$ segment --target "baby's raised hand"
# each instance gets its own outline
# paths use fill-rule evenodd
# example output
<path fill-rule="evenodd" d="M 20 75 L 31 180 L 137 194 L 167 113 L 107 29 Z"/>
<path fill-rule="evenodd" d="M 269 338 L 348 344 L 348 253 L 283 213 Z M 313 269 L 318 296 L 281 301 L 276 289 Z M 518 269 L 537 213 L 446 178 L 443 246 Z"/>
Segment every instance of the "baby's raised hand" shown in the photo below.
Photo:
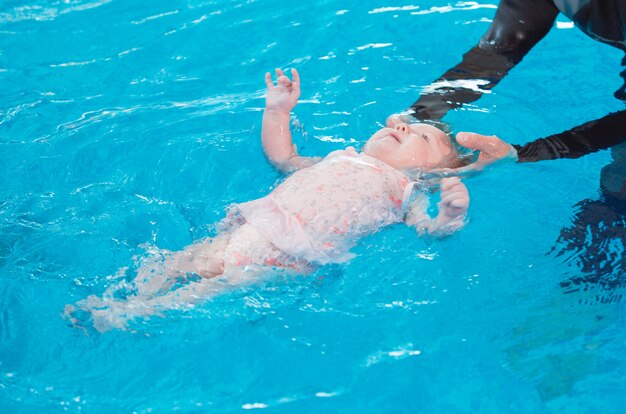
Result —
<path fill-rule="evenodd" d="M 442 179 L 440 187 L 441 189 L 441 200 L 438 204 L 439 211 L 439 215 L 443 220 L 462 219 L 466 216 L 470 200 L 468 191 L 465 185 L 456 177 Z"/>
<path fill-rule="evenodd" d="M 275 85 L 269 71 L 265 75 L 265 80 L 267 87 L 266 104 L 265 109 L 268 110 L 280 111 L 288 113 L 296 106 L 300 93 L 300 80 L 299 75 L 296 69 L 291 69 L 292 81 L 284 74 L 282 70 L 277 68 L 275 71 L 277 76 L 277 84 Z"/>

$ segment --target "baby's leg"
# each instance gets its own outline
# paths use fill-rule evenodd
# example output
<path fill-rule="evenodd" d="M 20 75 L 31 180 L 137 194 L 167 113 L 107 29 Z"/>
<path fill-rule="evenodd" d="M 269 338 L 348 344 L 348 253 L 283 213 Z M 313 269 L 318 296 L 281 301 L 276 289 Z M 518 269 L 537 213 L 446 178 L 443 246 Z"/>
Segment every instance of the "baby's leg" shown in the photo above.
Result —
<path fill-rule="evenodd" d="M 235 285 L 256 280 L 258 275 L 273 267 L 287 268 L 301 272 L 308 263 L 295 260 L 278 249 L 266 239 L 252 225 L 245 223 L 235 226 L 211 239 L 207 239 L 193 244 L 178 252 L 162 251 L 140 266 L 133 284 L 136 289 L 137 296 L 148 297 L 161 296 L 169 292 L 175 284 L 185 285 L 195 275 L 207 279 L 222 275 L 226 283 Z M 181 290 L 182 286 L 175 290 Z"/>
<path fill-rule="evenodd" d="M 273 272 L 278 269 L 282 272 L 286 271 L 294 274 L 309 273 L 311 264 L 305 260 L 295 258 L 283 252 L 269 241 L 255 228 L 249 224 L 245 223 L 233 231 L 223 254 L 223 261 L 224 267 L 223 280 L 230 285 L 240 285 L 258 281 L 259 277 Z"/>
<path fill-rule="evenodd" d="M 206 239 L 200 242 L 195 243 L 189 246 L 182 251 L 173 253 L 166 262 L 165 267 L 169 270 L 181 274 L 185 274 L 194 273 L 205 278 L 211 278 L 223 273 L 224 269 L 223 254 L 230 237 L 230 233 L 225 233 L 210 239 Z"/>
<path fill-rule="evenodd" d="M 161 251 L 139 267 L 134 284 L 138 295 L 153 296 L 166 292 L 177 283 L 185 283 L 195 275 L 205 278 L 211 278 L 222 274 L 224 269 L 223 255 L 231 233 L 223 233 L 213 238 L 200 241 L 188 246 L 184 250 L 176 252 L 166 251 Z"/>
<path fill-rule="evenodd" d="M 185 308 L 207 300 L 225 290 L 257 280 L 268 253 L 271 253 L 272 246 L 248 225 L 242 224 L 212 239 L 207 239 L 193 244 L 178 252 L 160 251 L 139 267 L 136 278 L 132 283 L 133 293 L 121 301 L 105 294 L 102 298 L 91 296 L 80 303 L 80 307 L 90 312 L 96 329 L 103 331 L 114 328 L 125 329 L 129 321 L 138 317 L 147 317 L 167 310 Z M 193 279 L 193 275 L 201 276 Z"/>
<path fill-rule="evenodd" d="M 140 317 L 146 317 L 164 310 L 187 306 L 205 300 L 221 290 L 223 283 L 210 279 L 221 274 L 224 270 L 223 257 L 231 233 L 225 232 L 211 239 L 206 239 L 193 244 L 178 252 L 159 250 L 155 252 L 139 266 L 136 278 L 130 282 L 120 281 L 109 286 L 101 297 L 92 295 L 80 301 L 75 305 L 67 305 L 64 312 L 67 319 L 76 326 L 82 325 L 84 317 L 90 315 L 94 327 L 101 332 L 114 328 L 125 329 L 128 321 Z M 193 280 L 193 275 L 201 276 Z M 178 282 L 182 286 L 175 286 Z M 80 315 L 86 311 L 87 315 Z"/>
<path fill-rule="evenodd" d="M 75 306 L 67 306 L 65 313 L 67 318 L 77 326 L 81 324 L 76 311 L 85 311 L 91 315 L 94 327 L 100 331 L 116 328 L 125 329 L 129 321 L 139 317 L 147 317 L 169 309 L 185 308 L 204 301 L 226 290 L 256 282 L 271 269 L 281 268 L 298 273 L 305 272 L 308 262 L 295 259 L 279 250 L 250 225 L 243 223 L 211 239 L 207 239 L 191 245 L 179 252 L 160 251 L 140 266 L 134 281 L 110 286 L 102 297 L 91 296 L 81 301 Z M 121 299 L 116 293 L 121 286 L 129 293 Z"/>

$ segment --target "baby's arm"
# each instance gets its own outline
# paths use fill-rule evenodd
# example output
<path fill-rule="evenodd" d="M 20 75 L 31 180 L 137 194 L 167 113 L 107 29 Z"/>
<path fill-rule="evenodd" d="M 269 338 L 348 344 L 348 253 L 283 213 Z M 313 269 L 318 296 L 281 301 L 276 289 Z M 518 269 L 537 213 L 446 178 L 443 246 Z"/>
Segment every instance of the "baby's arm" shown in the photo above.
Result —
<path fill-rule="evenodd" d="M 433 220 L 426 212 L 427 206 L 427 199 L 423 198 L 419 199 L 410 206 L 405 220 L 407 224 L 411 225 L 416 227 L 419 233 L 428 233 L 432 235 L 443 236 L 451 234 L 464 226 L 470 199 L 468 191 L 464 184 L 456 177 L 442 179 L 440 186 L 441 194 L 441 200 L 438 204 L 439 213 Z"/>
<path fill-rule="evenodd" d="M 300 93 L 300 78 L 296 69 L 291 70 L 293 81 L 286 77 L 281 69 L 276 69 L 277 81 L 275 85 L 269 72 L 266 73 L 265 78 L 267 89 L 266 103 L 262 123 L 262 144 L 264 152 L 269 161 L 278 169 L 283 172 L 291 172 L 311 165 L 317 162 L 322 158 L 301 157 L 297 153 L 296 148 L 292 141 L 292 136 L 290 128 L 290 112 L 296 106 Z"/>

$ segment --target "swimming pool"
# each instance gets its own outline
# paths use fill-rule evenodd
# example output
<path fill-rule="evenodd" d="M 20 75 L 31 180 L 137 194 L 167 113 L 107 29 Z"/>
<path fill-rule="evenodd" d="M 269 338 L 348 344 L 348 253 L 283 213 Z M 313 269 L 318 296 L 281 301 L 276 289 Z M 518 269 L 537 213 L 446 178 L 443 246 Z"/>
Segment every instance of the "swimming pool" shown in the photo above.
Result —
<path fill-rule="evenodd" d="M 626 404 L 624 303 L 598 304 L 593 291 L 565 294 L 559 283 L 578 274 L 579 252 L 552 253 L 562 229 L 571 226 L 578 201 L 597 198 L 599 170 L 610 158 L 606 151 L 577 160 L 501 166 L 466 181 L 472 198 L 470 225 L 446 240 L 424 240 L 400 225 L 368 238 L 354 250 L 359 255 L 348 266 L 327 268 L 307 278 L 281 278 L 221 296 L 205 304 L 132 323 L 129 331 L 86 332 L 73 328 L 60 316 L 65 306 L 120 282 L 115 273 L 151 246 L 176 250 L 215 231 L 211 225 L 223 217 L 226 205 L 265 195 L 281 178 L 265 161 L 259 144 L 264 72 L 278 66 L 299 68 L 303 92 L 296 114 L 301 127 L 294 136 L 303 155 L 316 155 L 363 142 L 389 114 L 411 104 L 421 88 L 456 63 L 487 28 L 496 3 L 427 1 L 405 2 L 313 0 L 297 4 L 267 0 L 209 0 L 126 2 L 117 0 L 4 2 L 0 10 L 0 413 L 69 412 L 188 413 L 272 412 L 575 413 L 618 412 Z M 555 133 L 623 107 L 610 96 L 619 85 L 619 52 L 589 39 L 563 21 L 489 96 L 446 117 L 457 129 L 496 134 L 517 143 Z"/>

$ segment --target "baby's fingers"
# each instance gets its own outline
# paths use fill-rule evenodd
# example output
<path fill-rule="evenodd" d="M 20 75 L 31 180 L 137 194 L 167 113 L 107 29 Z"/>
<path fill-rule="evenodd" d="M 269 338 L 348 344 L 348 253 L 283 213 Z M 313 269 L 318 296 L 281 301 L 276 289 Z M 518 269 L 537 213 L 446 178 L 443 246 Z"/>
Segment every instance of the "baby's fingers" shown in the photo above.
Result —
<path fill-rule="evenodd" d="M 299 93 L 300 91 L 300 79 L 298 71 L 294 68 L 291 69 L 292 79 L 293 80 L 292 82 L 293 90 Z"/>
<path fill-rule="evenodd" d="M 469 206 L 469 199 L 467 198 L 460 198 L 455 200 L 454 199 L 451 203 L 451 206 L 459 208 L 467 209 Z"/>
<path fill-rule="evenodd" d="M 439 205 L 440 214 L 450 217 L 460 217 L 464 216 L 467 212 L 469 205 L 469 197 L 454 197 L 459 194 L 454 194 L 449 196 L 442 199 Z"/>
<path fill-rule="evenodd" d="M 441 191 L 446 191 L 460 184 L 463 185 L 458 177 L 450 177 L 448 178 L 443 178 L 440 185 Z"/>
<path fill-rule="evenodd" d="M 270 72 L 266 72 L 265 77 L 265 82 L 268 89 L 273 87 L 275 86 L 272 80 L 272 78 Z"/>
<path fill-rule="evenodd" d="M 280 68 L 276 68 L 277 81 L 278 84 L 284 86 L 290 86 L 291 82 L 289 79 Z"/>
<path fill-rule="evenodd" d="M 285 74 L 280 68 L 276 68 L 275 70 L 278 78 L 277 81 L 278 86 L 282 86 L 290 91 L 295 91 L 299 93 L 300 89 L 299 88 L 299 75 L 295 69 L 292 69 L 291 74 L 292 72 L 293 82 L 288 78 Z"/>
<path fill-rule="evenodd" d="M 288 89 L 292 88 L 292 83 L 290 79 L 287 76 L 283 75 L 279 77 L 277 81 L 278 85 Z"/>
<path fill-rule="evenodd" d="M 466 209 L 469 205 L 469 199 L 467 198 L 462 197 L 460 198 L 456 198 L 449 201 L 448 205 L 457 209 Z"/>
<path fill-rule="evenodd" d="M 443 194 L 442 193 L 441 202 L 446 205 L 450 205 L 454 202 L 458 200 L 464 200 L 469 201 L 469 197 L 466 193 L 462 192 L 454 191 L 456 192 L 452 192 Z"/>

